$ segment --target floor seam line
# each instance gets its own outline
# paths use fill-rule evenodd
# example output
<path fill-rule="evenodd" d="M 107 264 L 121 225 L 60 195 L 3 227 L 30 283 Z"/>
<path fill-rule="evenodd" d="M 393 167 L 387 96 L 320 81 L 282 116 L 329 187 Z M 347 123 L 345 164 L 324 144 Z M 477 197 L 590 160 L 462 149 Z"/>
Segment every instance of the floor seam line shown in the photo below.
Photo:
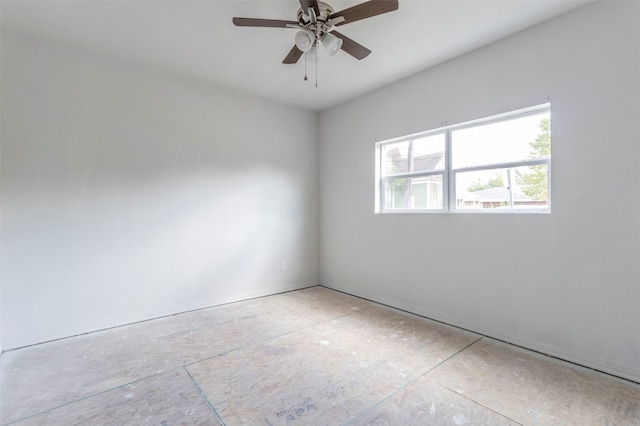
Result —
<path fill-rule="evenodd" d="M 541 366 L 550 366 L 549 373 L 570 371 L 578 376 L 568 375 L 569 379 L 578 379 L 578 383 L 598 383 L 611 384 L 611 391 L 603 394 L 614 398 L 606 405 L 606 400 L 597 399 L 598 404 L 602 401 L 602 406 L 584 408 L 587 415 L 597 408 L 600 415 L 607 406 L 609 408 L 607 420 L 613 420 L 615 416 L 624 416 L 623 411 L 626 407 L 626 416 L 633 415 L 634 411 L 630 411 L 634 404 L 640 403 L 640 397 L 634 386 L 640 384 L 630 380 L 632 387 L 625 387 L 626 383 L 605 381 L 606 377 L 590 375 L 572 367 L 580 367 L 623 382 L 629 382 L 629 380 L 505 341 L 477 332 L 472 331 L 374 301 L 362 308 L 355 308 L 351 305 L 339 303 L 339 298 L 324 300 L 308 301 L 304 300 L 298 305 L 292 304 L 310 315 L 325 319 L 317 321 L 269 298 L 277 295 L 256 297 L 256 299 L 264 298 L 265 304 L 252 303 L 250 313 L 256 311 L 258 319 L 242 322 L 244 316 L 227 315 L 231 320 L 184 330 L 187 326 L 182 327 L 183 322 L 179 323 L 181 330 L 157 338 L 159 351 L 155 351 L 155 343 L 148 344 L 146 348 L 136 352 L 126 351 L 127 358 L 109 357 L 110 351 L 103 351 L 107 356 L 103 362 L 102 368 L 93 368 L 104 380 L 85 380 L 81 374 L 74 380 L 74 376 L 68 376 L 72 381 L 67 384 L 62 378 L 62 386 L 54 382 L 58 377 L 57 371 L 67 371 L 67 365 L 82 372 L 87 367 L 73 358 L 57 370 L 53 366 L 53 375 L 47 372 L 52 368 L 43 355 L 37 355 L 36 362 L 44 361 L 41 368 L 24 370 L 33 377 L 35 384 L 41 383 L 46 384 L 23 394 L 17 392 L 12 399 L 19 402 L 16 407 L 24 406 L 28 409 L 15 410 L 13 414 L 24 418 L 0 420 L 0 426 L 18 426 L 25 423 L 45 421 L 50 418 L 59 419 L 66 424 L 65 417 L 72 418 L 76 414 L 68 414 L 85 410 L 93 416 L 83 422 L 91 423 L 91 419 L 99 418 L 106 408 L 112 409 L 111 400 L 116 401 L 121 396 L 129 397 L 128 393 L 138 393 L 135 389 L 148 389 L 163 397 L 156 400 L 165 401 L 164 395 L 175 395 L 177 390 L 183 389 L 189 397 L 185 404 L 181 404 L 177 413 L 192 403 L 201 415 L 216 424 L 215 419 L 223 426 L 227 426 L 220 413 L 224 410 L 226 420 L 233 424 L 244 415 L 235 410 L 236 404 L 240 407 L 253 407 L 256 414 L 273 415 L 267 402 L 279 398 L 281 402 L 292 400 L 296 397 L 293 393 L 280 396 L 280 389 L 298 389 L 314 398 L 315 410 L 307 408 L 308 419 L 299 419 L 303 423 L 309 419 L 314 420 L 320 416 L 324 420 L 331 415 L 336 425 L 348 426 L 380 419 L 395 423 L 398 419 L 407 418 L 409 423 L 429 414 L 429 404 L 435 401 L 439 417 L 448 412 L 449 408 L 464 410 L 457 420 L 467 417 L 486 417 L 490 421 L 504 420 L 522 426 L 534 418 L 527 415 L 532 414 L 539 418 L 539 413 L 531 410 L 536 407 L 545 417 L 554 414 L 551 409 L 543 410 L 544 406 L 532 405 L 526 393 L 530 387 L 520 387 L 520 380 L 525 376 L 514 375 L 521 379 L 515 380 L 508 374 L 511 365 L 517 364 L 498 362 L 485 356 L 493 355 L 494 351 L 484 349 L 495 347 L 504 349 L 504 353 L 512 358 L 516 355 L 539 361 Z M 500 373 L 503 366 L 508 379 L 513 379 L 517 387 L 515 390 L 507 387 L 494 386 L 487 377 Z M 397 325 L 398 318 L 403 319 L 402 313 L 415 317 L 416 324 Z M 19 368 L 13 383 L 30 383 L 21 377 L 23 367 L 18 363 Z M 228 380 L 236 380 L 240 374 L 247 379 L 231 388 Z M 35 413 L 29 413 L 30 398 L 44 402 L 40 408 L 37 404 L 31 406 Z M 213 414 L 206 412 L 195 392 L 198 392 Z M 272 426 L 268 418 L 260 416 L 251 419 Z M 282 375 L 281 370 L 291 364 L 294 374 Z M 166 389 L 173 381 L 177 386 L 169 386 L 167 392 L 159 392 L 156 388 L 156 382 Z M 497 367 L 486 371 L 482 365 L 472 361 L 476 358 L 487 365 Z M 43 398 L 47 393 L 47 389 L 56 391 L 56 398 Z M 314 302 L 327 305 L 327 310 L 315 310 Z M 509 398 L 525 401 L 522 406 L 513 406 Z M 289 353 L 302 354 L 298 363 L 289 364 L 290 359 L 298 360 L 298 356 L 289 356 Z M 549 399 L 550 407 L 554 407 L 563 401 L 559 400 Z M 329 345 L 330 340 L 332 345 L 326 356 L 322 345 Z M 537 370 L 531 370 L 541 377 L 547 377 L 547 372 L 541 373 Z M 248 368 L 257 359 L 259 359 L 258 368 Z M 411 337 L 411 339 L 402 339 L 405 343 L 398 344 L 398 337 Z M 195 389 L 189 387 L 186 380 L 185 372 Z M 354 401 L 354 404 L 339 405 L 341 401 Z M 117 362 L 112 369 L 108 368 L 113 358 Z M 575 407 L 576 413 L 583 413 L 583 408 Z M 149 348 L 153 349 L 151 358 L 146 354 Z M 386 311 L 385 307 L 392 311 L 392 315 L 388 317 Z M 7 374 L 12 373 L 8 368 L 14 364 L 7 363 Z M 253 397 L 261 406 L 253 406 Z M 343 293 L 351 297 L 366 300 L 348 293 Z M 145 390 L 143 399 L 152 394 Z M 90 411 L 94 405 L 99 407 L 96 412 Z M 344 340 L 341 336 L 345 332 L 349 333 Z M 47 402 L 51 404 L 56 406 L 50 408 L 46 407 Z M 120 403 L 127 407 L 128 402 L 124 400 Z M 188 418 L 189 414 L 185 411 L 181 415 Z M 119 364 L 125 364 L 126 369 L 119 368 Z M 549 374 L 548 377 L 555 379 L 556 374 Z M 248 314 L 246 309 L 237 315 Z M 288 409 L 292 410 L 298 404 L 293 404 Z M 170 337 L 167 342 L 158 339 Z M 228 391 L 232 392 L 229 398 L 225 397 Z M 513 420 L 511 416 L 518 418 L 523 422 Z M 422 319 L 439 324 L 432 325 Z M 320 422 L 315 424 L 328 424 L 333 422 Z M 336 360 L 348 360 L 345 362 L 332 362 Z M 59 390 L 69 390 L 66 395 Z M 49 386 L 48 382 L 53 382 L 56 386 Z M 286 301 L 298 299 L 281 298 Z M 341 293 L 340 291 L 325 287 L 330 290 Z M 144 343 L 146 339 L 135 339 Z M 375 348 L 372 350 L 365 350 L 361 348 Z M 304 355 L 310 349 L 311 355 Z M 67 353 L 61 352 L 61 359 Z M 253 372 L 260 370 L 260 376 Z M 417 410 L 417 416 L 410 415 Z M 280 358 L 270 358 L 275 354 Z M 557 380 L 561 379 L 563 375 L 558 375 Z M 468 385 L 473 382 L 479 386 Z M 546 359 L 537 359 L 538 355 Z M 319 380 L 307 380 L 315 377 Z M 240 395 L 239 400 L 233 395 Z M 411 411 L 404 408 L 413 407 Z M 507 395 L 504 401 L 502 394 Z M 276 400 L 274 407 L 279 406 Z M 282 406 L 290 406 L 288 402 Z M 308 310 L 304 308 L 313 305 Z M 211 395 L 211 401 L 206 395 Z M 435 327 L 439 325 L 446 328 Z M 337 408 L 336 413 L 331 412 Z"/>
<path fill-rule="evenodd" d="M 433 318 L 424 314 L 415 313 L 405 308 L 397 307 L 387 303 L 377 301 L 367 297 L 357 295 L 344 290 L 331 287 L 327 283 L 317 285 L 319 286 L 340 293 L 367 301 L 378 305 L 383 306 L 415 316 L 419 317 L 474 334 L 501 342 L 505 344 L 532 352 L 583 368 L 587 369 L 634 384 L 640 384 L 640 381 L 638 381 L 609 372 L 604 371 L 597 368 L 581 364 L 577 362 L 566 359 L 559 356 L 550 354 L 537 349 L 533 349 L 518 343 L 515 343 L 500 337 L 496 337 L 489 335 L 484 332 L 472 330 L 461 325 L 455 325 L 443 320 Z"/>
<path fill-rule="evenodd" d="M 318 325 L 320 323 L 315 323 L 304 327 L 277 335 L 256 343 L 231 349 L 220 353 L 191 362 L 182 364 L 157 373 L 145 376 L 138 379 L 115 386 L 84 396 L 72 400 L 38 412 L 25 417 L 21 417 L 8 423 L 5 423 L 1 426 L 6 426 L 44 414 L 81 401 L 101 395 L 108 392 L 152 378 L 162 375 L 175 370 L 184 369 L 189 366 L 240 350 L 251 348 L 270 341 L 280 337 Z"/>
<path fill-rule="evenodd" d="M 186 367 L 187 366 L 183 366 L 182 368 L 186 373 L 189 377 L 192 382 L 192 383 L 201 396 L 207 404 L 212 412 L 216 416 L 223 426 L 227 426 L 226 425 L 222 418 L 213 405 L 206 396 L 200 387 Z"/>
<path fill-rule="evenodd" d="M 234 348 L 223 352 L 194 361 L 188 363 L 184 363 L 181 367 L 185 367 L 194 365 L 204 361 L 206 361 L 238 351 L 246 349 L 253 348 L 281 337 L 300 331 L 319 325 L 317 324 L 310 324 L 310 325 L 294 330 L 270 337 L 256 343 Z"/>
<path fill-rule="evenodd" d="M 351 424 L 369 412 L 385 402 L 403 390 L 407 387 L 426 375 L 433 370 L 449 360 L 475 343 L 485 337 L 483 335 L 477 339 L 473 341 L 445 359 L 441 361 L 421 374 L 417 375 L 414 379 L 409 380 L 407 383 L 377 402 L 377 403 L 369 407 L 361 412 L 353 418 L 344 423 L 343 422 L 343 426 L 347 426 Z"/>
<path fill-rule="evenodd" d="M 385 402 L 403 390 L 408 386 L 421 377 L 423 376 L 421 375 L 409 381 L 404 385 L 397 389 L 396 390 L 380 400 L 373 405 L 362 411 L 354 417 L 341 425 L 347 426 L 352 424 L 367 413 L 371 411 Z"/>
<path fill-rule="evenodd" d="M 485 336 L 480 336 L 480 337 L 460 349 L 456 352 L 440 362 L 425 372 L 422 376 L 423 376 L 434 370 L 438 368 L 450 360 L 476 343 L 485 338 Z"/>
<path fill-rule="evenodd" d="M 112 391 L 156 377 L 166 374 L 182 367 L 175 367 L 170 369 L 154 374 L 120 385 L 116 386 L 94 393 L 64 403 L 24 417 L 12 421 L 1 426 L 6 426 L 38 416 L 49 413 L 55 410 L 80 402 Z"/>
<path fill-rule="evenodd" d="M 80 332 L 76 334 L 35 343 L 4 350 L 0 352 L 0 355 L 6 353 L 37 346 L 60 341 L 108 331 L 149 322 L 181 315 L 236 304 L 269 297 L 276 296 L 281 294 L 290 293 L 315 287 L 323 287 L 319 284 L 314 284 L 308 286 L 290 290 L 286 290 L 262 296 L 257 296 L 239 300 L 224 302 L 207 306 L 190 309 L 173 313 L 164 314 L 159 316 L 146 319 L 137 320 L 130 323 L 126 323 L 118 325 L 110 326 L 86 332 Z"/>
<path fill-rule="evenodd" d="M 510 417 L 495 410 L 475 400 L 448 387 L 440 383 L 436 383 L 440 386 L 457 395 L 462 397 L 471 402 L 478 405 L 511 421 L 518 424 L 519 425 L 524 426 L 523 424 Z"/>

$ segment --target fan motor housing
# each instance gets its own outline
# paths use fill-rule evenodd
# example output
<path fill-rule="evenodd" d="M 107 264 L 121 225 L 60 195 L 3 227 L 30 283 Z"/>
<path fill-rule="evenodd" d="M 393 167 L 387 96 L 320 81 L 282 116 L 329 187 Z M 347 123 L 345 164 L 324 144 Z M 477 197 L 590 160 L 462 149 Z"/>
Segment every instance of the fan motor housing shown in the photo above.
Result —
<path fill-rule="evenodd" d="M 318 2 L 318 5 L 320 12 L 316 17 L 318 21 L 325 22 L 330 18 L 328 17 L 335 12 L 333 8 L 328 4 L 323 2 Z M 297 14 L 297 19 L 301 26 L 305 26 L 311 22 L 310 16 L 300 7 Z"/>

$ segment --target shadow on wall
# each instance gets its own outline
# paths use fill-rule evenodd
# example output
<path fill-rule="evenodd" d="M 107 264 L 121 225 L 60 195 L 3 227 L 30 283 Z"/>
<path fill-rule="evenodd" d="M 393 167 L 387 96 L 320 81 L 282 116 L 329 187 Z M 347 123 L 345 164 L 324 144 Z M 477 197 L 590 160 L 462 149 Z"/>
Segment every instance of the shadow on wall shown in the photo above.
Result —
<path fill-rule="evenodd" d="M 298 268 L 285 274 L 280 273 L 280 262 L 285 258 L 291 266 L 304 263 L 305 219 L 301 184 L 289 174 L 267 166 L 258 166 L 237 171 L 209 172 L 202 171 L 181 178 L 120 188 L 96 188 L 14 194 L 3 219 L 5 253 L 3 281 L 21 285 L 5 286 L 8 292 L 2 295 L 12 302 L 3 306 L 3 313 L 14 325 L 13 332 L 3 333 L 5 349 L 22 345 L 24 335 L 57 335 L 58 329 L 73 328 L 75 324 L 129 316 L 133 313 L 158 314 L 157 310 L 170 312 L 213 304 L 225 295 L 250 293 L 266 289 L 289 288 L 294 285 L 315 284 Z"/>

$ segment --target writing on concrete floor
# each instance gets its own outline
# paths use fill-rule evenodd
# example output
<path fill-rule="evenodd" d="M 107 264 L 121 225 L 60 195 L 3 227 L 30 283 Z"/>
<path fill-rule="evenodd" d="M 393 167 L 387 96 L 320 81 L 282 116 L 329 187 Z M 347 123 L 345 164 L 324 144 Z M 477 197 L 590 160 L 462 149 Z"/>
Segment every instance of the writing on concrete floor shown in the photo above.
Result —
<path fill-rule="evenodd" d="M 280 423 L 284 420 L 287 425 L 299 418 L 307 415 L 313 412 L 318 410 L 313 401 L 311 397 L 307 397 L 306 399 L 293 405 L 286 409 L 276 412 L 275 415 L 278 423 Z M 268 420 L 270 419 L 265 418 L 265 425 L 271 426 L 275 424 Z"/>
<path fill-rule="evenodd" d="M 218 326 L 237 322 L 245 320 L 252 319 L 258 317 L 259 313 L 255 313 L 253 314 L 249 314 L 236 318 L 217 323 Z"/>
<path fill-rule="evenodd" d="M 628 395 L 617 393 L 610 402 L 608 409 L 609 414 L 616 419 L 622 418 L 626 421 L 631 422 L 627 424 L 640 424 L 640 400 Z M 606 426 L 613 426 L 617 424 L 613 419 L 607 418 L 603 424 Z"/>

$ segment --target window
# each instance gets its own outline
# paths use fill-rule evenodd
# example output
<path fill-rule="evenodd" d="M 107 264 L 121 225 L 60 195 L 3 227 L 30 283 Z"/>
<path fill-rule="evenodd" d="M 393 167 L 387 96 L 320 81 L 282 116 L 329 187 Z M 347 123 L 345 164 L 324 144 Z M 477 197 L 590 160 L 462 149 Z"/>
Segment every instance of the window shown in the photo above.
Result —
<path fill-rule="evenodd" d="M 442 209 L 444 204 L 443 197 L 444 193 L 443 188 L 445 168 L 445 133 L 440 133 L 412 139 L 408 139 L 389 144 L 382 145 L 383 172 L 384 209 Z"/>
<path fill-rule="evenodd" d="M 376 148 L 377 202 L 376 211 L 384 213 L 401 212 L 439 212 L 456 211 L 479 212 L 549 212 L 551 142 L 550 131 L 550 105 L 546 104 L 497 116 L 442 128 L 427 132 L 377 143 Z"/>

